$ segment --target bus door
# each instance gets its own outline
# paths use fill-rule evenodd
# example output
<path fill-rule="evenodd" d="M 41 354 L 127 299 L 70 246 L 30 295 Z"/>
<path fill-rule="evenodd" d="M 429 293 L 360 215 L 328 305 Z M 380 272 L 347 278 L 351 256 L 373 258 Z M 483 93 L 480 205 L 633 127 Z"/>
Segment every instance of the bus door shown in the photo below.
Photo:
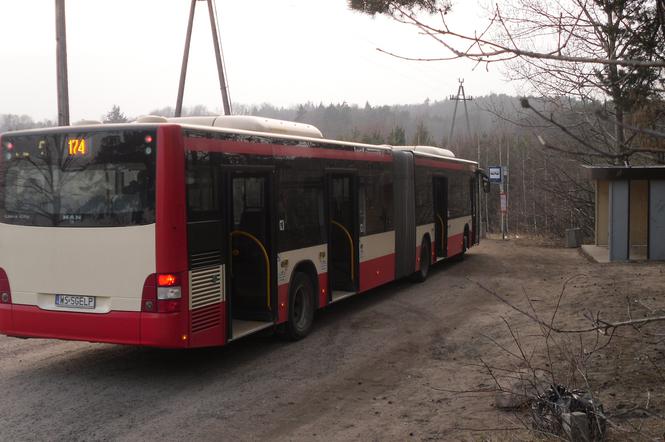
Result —
<path fill-rule="evenodd" d="M 270 275 L 274 273 L 271 256 L 271 225 L 271 209 L 272 173 L 235 172 L 231 174 L 229 181 L 230 242 L 231 281 L 230 314 L 233 324 L 232 334 L 233 338 L 239 337 L 238 323 L 247 328 L 247 321 L 273 321 L 274 303 L 275 298 Z"/>
<path fill-rule="evenodd" d="M 437 258 L 442 258 L 447 256 L 448 219 L 448 178 L 440 176 L 433 176 L 433 206 L 435 230 L 435 250 Z"/>
<path fill-rule="evenodd" d="M 358 230 L 357 225 L 358 215 L 357 192 L 357 177 L 350 173 L 335 173 L 328 175 L 327 185 L 328 217 L 328 273 L 330 289 L 330 300 L 334 301 L 347 294 L 357 292 L 359 285 L 358 265 L 359 261 L 358 250 Z"/>
<path fill-rule="evenodd" d="M 478 191 L 479 187 L 479 177 L 476 173 L 470 180 L 470 186 L 472 222 L 472 237 L 468 238 L 469 244 L 466 246 L 469 247 L 473 244 L 479 243 L 479 236 L 480 230 L 478 209 L 479 211 L 479 202 L 478 204 L 479 195 Z"/>

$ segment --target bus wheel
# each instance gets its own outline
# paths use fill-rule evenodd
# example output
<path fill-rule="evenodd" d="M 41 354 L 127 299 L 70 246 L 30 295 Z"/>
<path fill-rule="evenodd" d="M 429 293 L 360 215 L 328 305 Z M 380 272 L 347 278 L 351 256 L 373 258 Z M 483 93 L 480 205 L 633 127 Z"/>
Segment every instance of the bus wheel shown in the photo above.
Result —
<path fill-rule="evenodd" d="M 313 323 L 314 315 L 314 289 L 310 278 L 305 273 L 297 272 L 294 277 L 290 287 L 288 313 L 288 320 L 280 331 L 279 335 L 289 340 L 295 341 L 304 338 L 310 331 Z"/>
<path fill-rule="evenodd" d="M 420 266 L 419 270 L 414 273 L 411 279 L 416 282 L 424 282 L 427 278 L 429 272 L 431 261 L 431 255 L 429 241 L 423 240 L 421 247 L 420 260 Z"/>

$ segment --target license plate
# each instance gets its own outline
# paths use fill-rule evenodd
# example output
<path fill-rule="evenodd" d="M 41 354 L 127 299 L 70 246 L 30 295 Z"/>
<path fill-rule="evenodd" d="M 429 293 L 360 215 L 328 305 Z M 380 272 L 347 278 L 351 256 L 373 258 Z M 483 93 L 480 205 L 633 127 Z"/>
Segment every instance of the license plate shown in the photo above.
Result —
<path fill-rule="evenodd" d="M 61 307 L 75 308 L 86 309 L 94 309 L 96 302 L 96 298 L 91 296 L 65 295 L 56 295 L 55 300 L 55 305 Z"/>

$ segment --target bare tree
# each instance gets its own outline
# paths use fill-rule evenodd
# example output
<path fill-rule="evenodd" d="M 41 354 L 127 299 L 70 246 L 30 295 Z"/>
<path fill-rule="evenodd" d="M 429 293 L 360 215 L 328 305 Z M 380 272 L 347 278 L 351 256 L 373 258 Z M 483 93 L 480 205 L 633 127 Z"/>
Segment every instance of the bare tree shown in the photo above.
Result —
<path fill-rule="evenodd" d="M 465 58 L 485 65 L 502 62 L 510 79 L 526 82 L 532 95 L 548 99 L 549 113 L 525 99 L 524 107 L 533 111 L 534 115 L 560 130 L 579 146 L 575 149 L 614 163 L 628 162 L 633 155 L 657 153 L 663 151 L 663 143 L 653 146 L 636 145 L 648 131 L 651 137 L 663 135 L 663 131 L 657 126 L 663 119 L 659 112 L 652 113 L 638 125 L 630 124 L 635 113 L 661 102 L 664 90 L 665 44 L 663 29 L 663 0 L 503 0 L 493 8 L 482 28 L 472 33 L 462 31 L 447 19 L 450 2 L 425 0 L 413 2 L 381 1 L 370 2 L 350 1 L 350 7 L 371 14 L 380 13 L 390 15 L 396 20 L 416 26 L 422 33 L 440 43 L 447 55 L 428 58 L 415 58 L 384 51 L 400 58 L 425 61 Z M 578 115 L 585 124 L 569 126 L 559 119 L 553 108 L 561 113 Z M 597 143 L 580 143 L 580 140 L 597 140 Z M 437 13 L 423 16 L 422 10 Z M 542 143 L 547 147 L 557 147 L 550 143 Z"/>

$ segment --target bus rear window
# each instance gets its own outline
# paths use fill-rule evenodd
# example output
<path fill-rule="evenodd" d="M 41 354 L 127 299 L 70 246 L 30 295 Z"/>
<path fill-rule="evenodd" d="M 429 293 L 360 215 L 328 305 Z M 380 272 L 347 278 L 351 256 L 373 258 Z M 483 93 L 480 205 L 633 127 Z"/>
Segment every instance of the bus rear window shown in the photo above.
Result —
<path fill-rule="evenodd" d="M 141 131 L 125 130 L 81 133 L 3 136 L 0 176 L 0 223 L 34 226 L 90 227 L 107 227 L 152 224 L 155 220 L 155 190 L 156 136 L 155 131 Z"/>

